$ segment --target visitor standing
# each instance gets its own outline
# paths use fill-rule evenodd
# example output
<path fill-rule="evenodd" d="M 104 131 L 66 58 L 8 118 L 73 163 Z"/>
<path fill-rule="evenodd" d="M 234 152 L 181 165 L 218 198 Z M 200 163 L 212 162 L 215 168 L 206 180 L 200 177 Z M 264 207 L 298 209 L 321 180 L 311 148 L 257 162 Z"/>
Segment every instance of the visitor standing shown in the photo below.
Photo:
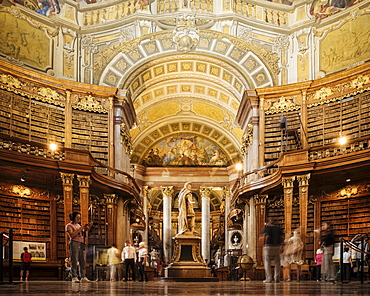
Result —
<path fill-rule="evenodd" d="M 88 231 L 90 229 L 90 225 L 87 224 L 83 226 L 80 225 L 81 219 L 81 214 L 78 212 L 72 212 L 69 216 L 71 221 L 65 226 L 65 230 L 68 234 L 69 238 L 69 249 L 71 261 L 72 281 L 73 283 L 86 282 L 91 282 L 86 276 L 86 268 L 85 231 Z M 78 263 L 79 265 L 79 276 L 78 273 Z"/>
<path fill-rule="evenodd" d="M 28 248 L 26 247 L 23 248 L 24 252 L 21 255 L 21 262 L 22 260 L 21 266 L 20 277 L 20 281 L 23 281 L 23 276 L 25 270 L 26 272 L 26 276 L 25 280 L 28 281 L 30 269 L 30 266 L 32 261 L 32 257 L 31 253 L 28 252 Z"/>
<path fill-rule="evenodd" d="M 321 281 L 321 268 L 323 257 L 323 251 L 320 247 L 316 252 L 315 260 L 316 266 L 316 277 L 317 281 Z"/>
<path fill-rule="evenodd" d="M 111 247 L 112 248 L 109 248 L 107 252 L 108 258 L 108 263 L 110 267 L 110 281 L 116 281 L 116 277 L 119 272 L 121 260 L 120 259 L 120 255 L 118 250 L 116 244 L 112 244 Z"/>
<path fill-rule="evenodd" d="M 139 274 L 140 278 L 139 281 L 147 281 L 146 273 L 145 272 L 145 268 L 147 260 L 147 249 L 144 242 L 140 242 L 139 245 L 138 252 L 138 256 Z"/>
<path fill-rule="evenodd" d="M 283 234 L 281 228 L 279 226 L 275 225 L 273 219 L 269 218 L 268 222 L 264 227 L 261 236 L 264 245 L 263 250 L 263 257 L 266 279 L 262 282 L 267 283 L 272 283 L 272 273 L 270 261 L 274 260 L 275 269 L 274 274 L 274 278 L 275 282 L 279 282 L 281 275 L 281 267 L 280 256 L 282 240 Z"/>
<path fill-rule="evenodd" d="M 124 247 L 121 255 L 122 261 L 123 263 L 124 261 L 124 273 L 125 281 L 129 281 L 129 269 L 131 269 L 132 276 L 132 280 L 135 281 L 136 279 L 135 267 L 136 255 L 136 249 L 132 246 L 130 241 L 127 240 Z"/>
<path fill-rule="evenodd" d="M 320 239 L 320 244 L 323 249 L 323 253 L 322 272 L 325 276 L 324 280 L 332 282 L 334 284 L 336 283 L 335 278 L 336 278 L 335 274 L 333 261 L 332 259 L 334 252 L 334 245 L 335 241 L 334 232 L 331 223 L 327 221 L 323 222 L 322 222 L 321 228 Z"/>

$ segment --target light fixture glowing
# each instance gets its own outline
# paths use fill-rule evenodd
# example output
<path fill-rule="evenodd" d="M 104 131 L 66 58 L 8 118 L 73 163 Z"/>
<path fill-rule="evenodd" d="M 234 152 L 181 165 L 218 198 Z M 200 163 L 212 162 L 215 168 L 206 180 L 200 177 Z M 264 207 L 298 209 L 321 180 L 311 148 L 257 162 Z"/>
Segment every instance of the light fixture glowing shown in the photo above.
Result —
<path fill-rule="evenodd" d="M 351 180 L 352 179 L 348 178 L 347 177 L 346 182 L 350 182 Z"/>
<path fill-rule="evenodd" d="M 25 182 L 26 181 L 25 176 L 26 175 L 22 175 L 20 179 L 20 181 Z"/>
<path fill-rule="evenodd" d="M 243 164 L 241 163 L 237 163 L 236 165 L 236 169 L 237 171 L 241 171 L 243 168 Z"/>
<path fill-rule="evenodd" d="M 57 145 L 54 143 L 50 143 L 49 148 L 51 149 L 49 150 L 55 151 L 57 149 Z"/>
<path fill-rule="evenodd" d="M 340 136 L 339 140 L 339 144 L 342 145 L 346 144 L 347 142 L 347 137 L 343 136 Z"/>

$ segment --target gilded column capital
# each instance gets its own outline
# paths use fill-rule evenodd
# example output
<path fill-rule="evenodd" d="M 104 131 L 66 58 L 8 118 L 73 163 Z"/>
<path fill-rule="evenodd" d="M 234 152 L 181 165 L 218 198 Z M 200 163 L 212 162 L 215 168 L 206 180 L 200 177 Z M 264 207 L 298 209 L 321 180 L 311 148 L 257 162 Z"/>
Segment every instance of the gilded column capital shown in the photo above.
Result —
<path fill-rule="evenodd" d="M 253 196 L 253 198 L 256 204 L 266 204 L 268 197 L 267 193 L 266 195 L 261 195 L 257 194 Z"/>
<path fill-rule="evenodd" d="M 149 196 L 149 194 L 151 190 L 149 187 L 150 186 L 144 186 L 142 187 L 143 197 L 144 197 L 148 198 Z"/>
<path fill-rule="evenodd" d="M 299 183 L 299 186 L 308 186 L 309 184 L 310 176 L 310 172 L 309 174 L 297 176 L 297 179 Z"/>
<path fill-rule="evenodd" d="M 81 175 L 77 175 L 77 178 L 79 182 L 79 187 L 89 187 L 90 183 L 90 176 Z"/>
<path fill-rule="evenodd" d="M 222 189 L 222 193 L 223 199 L 231 197 L 230 196 L 230 187 L 228 186 L 224 186 Z"/>
<path fill-rule="evenodd" d="M 62 179 L 63 185 L 73 185 L 74 174 L 72 174 L 60 172 L 60 174 Z"/>
<path fill-rule="evenodd" d="M 282 184 L 285 190 L 286 187 L 287 188 L 292 188 L 295 186 L 293 185 L 295 178 L 295 176 L 291 176 L 293 177 L 283 177 L 282 180 Z"/>
<path fill-rule="evenodd" d="M 163 195 L 163 197 L 172 198 L 174 192 L 173 187 L 174 186 L 161 186 L 161 190 Z"/>
<path fill-rule="evenodd" d="M 210 198 L 213 188 L 214 187 L 202 187 L 201 185 L 200 190 L 200 194 L 202 198 Z"/>
<path fill-rule="evenodd" d="M 103 194 L 104 198 L 105 199 L 107 204 L 117 204 L 118 197 L 117 194 Z"/>

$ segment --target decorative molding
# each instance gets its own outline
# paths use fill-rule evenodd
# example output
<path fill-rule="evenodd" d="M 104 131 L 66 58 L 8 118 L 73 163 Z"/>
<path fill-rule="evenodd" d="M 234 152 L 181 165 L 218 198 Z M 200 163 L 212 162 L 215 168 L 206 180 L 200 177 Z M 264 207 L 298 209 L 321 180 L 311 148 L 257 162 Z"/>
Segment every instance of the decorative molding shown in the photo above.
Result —
<path fill-rule="evenodd" d="M 48 191 L 45 191 L 41 192 L 35 191 L 28 187 L 26 187 L 22 185 L 12 185 L 8 187 L 2 186 L 0 186 L 0 191 L 2 191 L 21 196 L 22 197 L 35 197 L 51 199 Z"/>
<path fill-rule="evenodd" d="M 240 148 L 242 155 L 246 156 L 248 149 L 252 143 L 253 139 L 253 126 L 252 124 L 248 124 L 246 133 L 243 135 L 241 148 Z"/>
<path fill-rule="evenodd" d="M 59 33 L 59 26 L 56 28 L 51 28 L 39 22 L 37 22 L 33 19 L 23 14 L 20 9 L 14 6 L 9 7 L 1 6 L 0 7 L 0 12 L 5 12 L 10 14 L 17 18 L 24 20 L 29 24 L 34 27 L 41 30 L 45 31 L 50 37 L 56 37 Z"/>
<path fill-rule="evenodd" d="M 1 74 L 0 79 L 0 88 L 1 88 L 6 90 L 29 98 L 38 100 L 46 103 L 55 105 L 65 107 L 66 96 L 54 90 L 49 87 L 40 87 L 35 85 L 31 82 L 23 82 L 17 78 L 12 75 L 8 74 Z"/>
<path fill-rule="evenodd" d="M 174 35 L 173 40 L 176 46 L 177 51 L 184 52 L 186 53 L 195 49 L 199 43 L 199 39 L 198 30 L 195 25 L 195 15 L 182 15 L 177 18 L 177 22 L 176 27 L 174 31 Z"/>
<path fill-rule="evenodd" d="M 364 92 L 370 90 L 370 74 L 362 74 L 349 81 L 335 85 L 331 86 L 323 87 L 316 91 L 307 93 L 307 99 L 310 101 L 320 101 L 316 102 L 307 105 L 307 107 L 311 107 L 343 99 L 344 98 L 356 95 Z"/>
<path fill-rule="evenodd" d="M 301 109 L 300 108 L 300 106 L 294 103 L 294 99 L 293 98 L 289 99 L 285 97 L 281 97 L 280 96 L 279 101 L 272 103 L 272 104 L 265 112 L 265 114 L 273 114 L 278 113 L 292 111 Z"/>
<path fill-rule="evenodd" d="M 121 142 L 125 148 L 126 153 L 129 155 L 131 155 L 133 151 L 133 144 L 132 146 L 131 136 L 129 132 L 128 131 L 127 133 L 126 126 L 123 122 L 122 124 L 121 122 L 120 127 Z"/>
<path fill-rule="evenodd" d="M 362 184 L 360 185 L 349 185 L 340 189 L 329 194 L 325 194 L 321 197 L 324 198 L 336 198 L 340 197 L 345 198 L 351 198 L 351 197 L 359 195 L 366 192 L 370 192 L 370 184 L 365 184 L 367 185 Z"/>
<path fill-rule="evenodd" d="M 72 105 L 72 108 L 85 111 L 103 113 L 108 113 L 108 109 L 104 106 L 106 99 L 103 99 L 99 100 L 91 95 L 89 95 L 85 97 L 78 97 L 79 101 L 76 103 Z"/>

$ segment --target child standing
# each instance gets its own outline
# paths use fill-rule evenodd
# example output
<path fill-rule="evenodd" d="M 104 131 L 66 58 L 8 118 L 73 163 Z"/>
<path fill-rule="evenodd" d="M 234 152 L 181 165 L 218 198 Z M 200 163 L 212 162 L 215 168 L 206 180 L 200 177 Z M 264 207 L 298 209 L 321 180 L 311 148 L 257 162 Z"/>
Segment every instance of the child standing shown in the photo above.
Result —
<path fill-rule="evenodd" d="M 346 281 L 350 281 L 350 272 L 352 267 L 352 263 L 351 254 L 348 247 L 346 247 L 344 248 L 343 259 L 343 264 L 344 280 Z"/>
<path fill-rule="evenodd" d="M 316 277 L 317 281 L 321 281 L 321 269 L 323 254 L 323 250 L 320 248 L 319 248 L 316 253 L 315 261 L 316 263 Z"/>
<path fill-rule="evenodd" d="M 28 248 L 26 247 L 24 247 L 24 251 L 21 255 L 21 262 L 22 260 L 20 275 L 20 281 L 23 281 L 23 275 L 25 270 L 26 272 L 26 276 L 25 280 L 28 281 L 29 274 L 30 268 L 30 264 L 32 260 L 32 255 L 28 252 Z"/>

